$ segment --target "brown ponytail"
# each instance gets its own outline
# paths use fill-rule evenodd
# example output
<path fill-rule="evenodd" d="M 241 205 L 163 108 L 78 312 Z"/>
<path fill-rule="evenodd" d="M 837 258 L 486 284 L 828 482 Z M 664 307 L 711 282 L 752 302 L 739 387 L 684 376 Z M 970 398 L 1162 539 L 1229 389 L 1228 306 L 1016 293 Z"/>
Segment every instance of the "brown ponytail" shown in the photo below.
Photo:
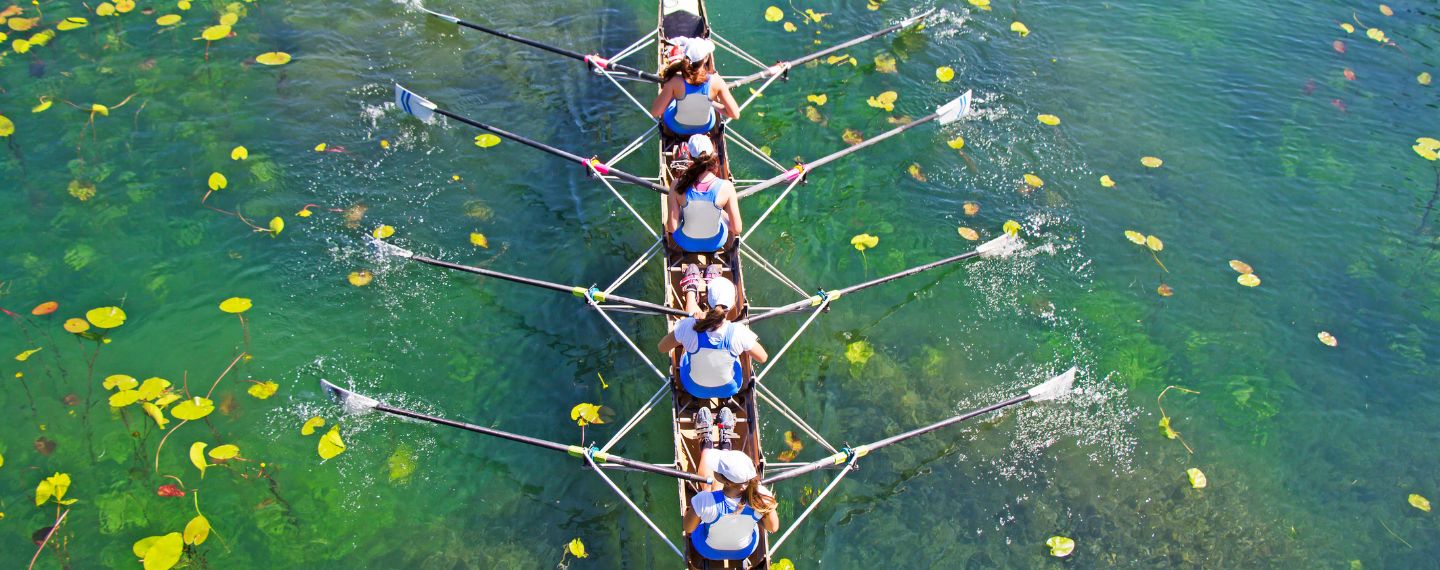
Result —
<path fill-rule="evenodd" d="M 728 310 L 715 307 L 711 307 L 704 315 L 701 319 L 697 319 L 693 327 L 694 332 L 706 332 L 718 329 L 725 320 Z"/>
<path fill-rule="evenodd" d="M 709 72 L 707 62 L 709 57 L 699 62 L 689 62 L 684 69 L 684 78 L 687 83 L 697 86 L 702 85 L 708 80 Z"/>
<path fill-rule="evenodd" d="M 696 157 L 692 157 L 691 165 L 676 179 L 671 189 L 673 193 L 680 195 L 693 186 L 703 177 L 706 172 L 718 172 L 719 159 L 716 153 L 710 153 Z"/>
<path fill-rule="evenodd" d="M 662 79 L 663 81 L 667 81 L 672 78 L 683 73 L 687 66 L 687 60 L 681 59 L 667 65 L 661 73 Z"/>
<path fill-rule="evenodd" d="M 664 82 L 676 76 L 682 76 L 687 83 L 697 86 L 707 82 L 710 71 L 707 58 L 699 62 L 691 62 L 685 59 L 681 59 L 670 64 L 662 71 L 661 75 Z"/>
<path fill-rule="evenodd" d="M 761 514 L 766 514 L 776 509 L 776 500 L 770 496 L 759 492 L 760 478 L 757 476 L 749 481 L 744 491 L 745 501 L 750 508 Z"/>

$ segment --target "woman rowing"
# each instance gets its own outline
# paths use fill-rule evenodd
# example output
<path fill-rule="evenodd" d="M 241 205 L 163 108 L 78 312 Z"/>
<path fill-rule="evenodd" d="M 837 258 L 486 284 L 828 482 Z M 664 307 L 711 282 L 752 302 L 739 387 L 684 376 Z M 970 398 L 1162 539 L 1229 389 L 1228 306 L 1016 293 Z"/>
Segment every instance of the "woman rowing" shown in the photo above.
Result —
<path fill-rule="evenodd" d="M 697 553 L 708 560 L 743 560 L 753 554 L 759 542 L 759 526 L 763 525 L 768 532 L 778 532 L 779 523 L 776 511 L 777 502 L 772 493 L 760 483 L 754 462 L 744 452 L 728 449 L 715 449 L 710 438 L 710 424 L 700 425 L 697 419 L 697 428 L 702 440 L 702 452 L 696 472 L 700 476 L 714 479 L 713 483 L 703 485 L 692 498 L 685 513 L 683 525 Z M 723 417 L 728 408 L 722 408 L 722 446 L 726 443 Z"/>
<path fill-rule="evenodd" d="M 681 288 L 685 297 L 685 311 L 693 316 L 681 319 L 658 344 L 659 350 L 668 353 L 677 348 L 685 349 L 679 361 L 679 379 L 685 391 L 697 398 L 728 398 L 738 393 L 743 384 L 744 376 L 740 355 L 749 355 L 755 362 L 763 362 L 769 357 L 753 331 L 743 324 L 729 321 L 726 316 L 736 304 L 736 287 L 730 280 L 720 275 L 721 267 L 713 264 L 705 271 L 707 311 L 701 312 L 698 301 L 699 289 L 702 278 L 698 266 L 687 264 L 681 282 Z"/>
<path fill-rule="evenodd" d="M 732 237 L 741 234 L 741 216 L 734 184 L 721 175 L 722 162 L 708 134 L 691 135 L 685 146 L 692 162 L 675 180 L 670 193 L 664 222 L 666 233 L 675 247 L 685 252 L 706 253 L 724 249 Z"/>
<path fill-rule="evenodd" d="M 740 118 L 740 109 L 724 80 L 717 74 L 712 74 L 714 43 L 705 38 L 678 38 L 671 42 L 681 49 L 681 57 L 667 68 L 663 73 L 665 81 L 651 108 L 652 116 L 662 121 L 666 128 L 675 134 L 684 136 L 710 132 L 718 125 L 717 109 L 732 120 Z"/>

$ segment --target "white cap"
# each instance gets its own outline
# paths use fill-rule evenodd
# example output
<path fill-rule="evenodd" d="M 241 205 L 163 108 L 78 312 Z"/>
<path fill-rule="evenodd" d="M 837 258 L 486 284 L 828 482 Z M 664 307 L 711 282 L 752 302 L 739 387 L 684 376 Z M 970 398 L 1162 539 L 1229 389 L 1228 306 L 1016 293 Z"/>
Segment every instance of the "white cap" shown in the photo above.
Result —
<path fill-rule="evenodd" d="M 714 53 L 714 44 L 710 40 L 702 38 L 688 38 L 683 42 L 685 58 L 692 62 L 699 63 Z"/>
<path fill-rule="evenodd" d="M 758 475 L 754 464 L 750 457 L 738 450 L 721 450 L 717 464 L 716 473 L 731 483 L 738 484 L 746 483 Z"/>
<path fill-rule="evenodd" d="M 687 148 L 690 157 L 694 158 L 706 154 L 710 154 L 714 153 L 714 148 L 713 141 L 706 133 L 693 135 L 688 139 Z"/>
<path fill-rule="evenodd" d="M 734 308 L 736 297 L 736 287 L 729 279 L 722 277 L 715 277 L 709 282 L 707 290 L 707 302 L 712 307 L 724 306 L 728 308 Z"/>

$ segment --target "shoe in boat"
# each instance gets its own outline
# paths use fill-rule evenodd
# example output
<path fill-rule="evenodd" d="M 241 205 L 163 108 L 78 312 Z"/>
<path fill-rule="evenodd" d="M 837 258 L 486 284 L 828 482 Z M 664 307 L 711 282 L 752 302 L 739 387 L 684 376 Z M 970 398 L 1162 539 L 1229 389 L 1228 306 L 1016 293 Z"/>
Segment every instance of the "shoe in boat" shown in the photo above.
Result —
<path fill-rule="evenodd" d="M 699 283 L 701 279 L 701 275 L 699 267 L 693 264 L 686 264 L 683 269 L 684 273 L 680 282 L 680 286 L 683 293 L 695 292 L 699 292 Z"/>
<path fill-rule="evenodd" d="M 694 425 L 696 432 L 703 444 L 711 441 L 711 429 L 714 424 L 713 414 L 709 408 L 702 407 L 694 414 Z"/>
<path fill-rule="evenodd" d="M 722 407 L 718 414 L 718 423 L 720 430 L 720 439 L 722 443 L 728 442 L 735 436 L 736 418 L 732 410 L 728 407 Z"/>

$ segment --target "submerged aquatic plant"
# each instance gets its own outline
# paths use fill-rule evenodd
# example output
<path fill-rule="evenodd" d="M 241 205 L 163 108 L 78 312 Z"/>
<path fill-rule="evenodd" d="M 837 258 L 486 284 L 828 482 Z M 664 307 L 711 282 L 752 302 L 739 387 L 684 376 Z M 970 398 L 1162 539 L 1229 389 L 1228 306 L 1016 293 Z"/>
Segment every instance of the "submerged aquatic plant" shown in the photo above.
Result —
<path fill-rule="evenodd" d="M 1193 450 L 1183 438 L 1178 430 L 1173 429 L 1171 417 L 1167 414 L 1163 404 L 1163 399 L 1171 389 L 1188 394 L 1199 394 L 1198 391 L 1191 390 L 1177 386 L 1171 385 L 1164 388 L 1157 397 L 1157 404 L 1161 413 L 1161 418 L 1159 421 L 1159 428 L 1162 435 L 1168 439 L 1178 439 L 1189 453 L 1194 454 Z"/>

